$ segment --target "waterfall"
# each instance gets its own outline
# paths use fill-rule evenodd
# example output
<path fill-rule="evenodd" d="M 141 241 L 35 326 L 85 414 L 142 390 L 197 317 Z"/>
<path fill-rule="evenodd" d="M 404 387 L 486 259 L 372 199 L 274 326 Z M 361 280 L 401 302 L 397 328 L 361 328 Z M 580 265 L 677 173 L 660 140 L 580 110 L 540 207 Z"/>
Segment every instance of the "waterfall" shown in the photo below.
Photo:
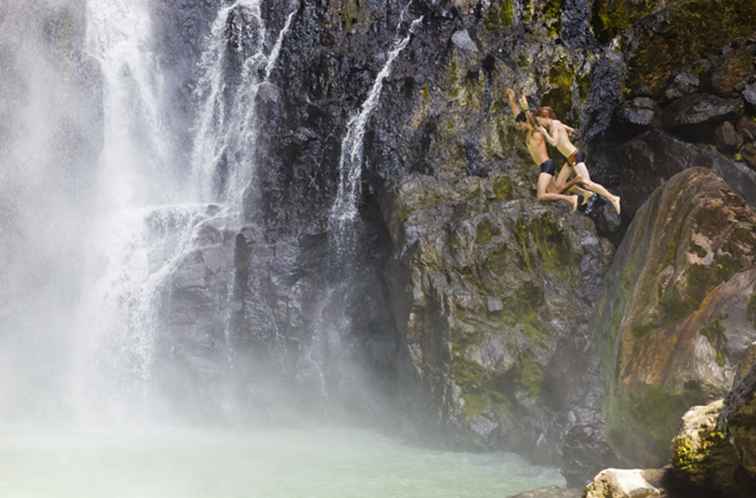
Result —
<path fill-rule="evenodd" d="M 349 375 L 344 371 L 349 368 L 347 348 L 343 343 L 352 325 L 351 318 L 344 310 L 350 298 L 349 293 L 354 278 L 356 261 L 353 249 L 355 228 L 353 224 L 358 214 L 359 193 L 362 175 L 364 138 L 369 120 L 379 103 L 385 81 L 391 74 L 395 60 L 409 44 L 416 29 L 423 21 L 422 16 L 412 21 L 405 36 L 400 38 L 399 32 L 411 2 L 402 11 L 396 28 L 397 34 L 385 63 L 377 75 L 369 92 L 359 111 L 348 120 L 346 133 L 342 141 L 339 163 L 339 180 L 337 196 L 330 210 L 329 222 L 331 230 L 332 255 L 329 263 L 335 279 L 329 285 L 318 305 L 312 329 L 312 341 L 305 353 L 305 368 L 314 370 L 321 381 L 321 390 L 324 397 L 328 397 L 328 373 L 333 372 L 340 376 Z M 332 310 L 342 310 L 338 314 Z"/>
<path fill-rule="evenodd" d="M 200 78 L 195 94 L 200 107 L 195 125 L 194 147 L 192 155 L 193 183 L 201 200 L 228 203 L 232 209 L 240 212 L 244 191 L 253 180 L 255 173 L 254 156 L 257 142 L 256 111 L 258 91 L 262 85 L 268 82 L 274 69 L 285 37 L 297 12 L 296 8 L 290 13 L 270 52 L 266 52 L 268 43 L 266 26 L 260 10 L 261 0 L 240 0 L 221 9 L 213 23 L 206 47 L 200 62 Z M 241 72 L 234 88 L 230 88 L 227 73 L 233 57 L 241 57 Z M 231 20 L 236 21 L 231 32 L 235 40 L 228 39 L 229 24 Z M 230 41 L 237 43 L 233 51 L 228 50 Z M 234 13 L 242 19 L 232 20 Z M 251 26 L 251 31 L 244 29 Z"/>
<path fill-rule="evenodd" d="M 87 0 L 86 50 L 99 62 L 103 76 L 104 140 L 101 157 L 100 190 L 109 206 L 122 209 L 157 201 L 163 202 L 172 178 L 168 168 L 171 162 L 167 131 L 160 120 L 164 110 L 161 106 L 163 84 L 155 56 L 152 52 L 152 26 L 149 15 L 148 0 Z"/>
<path fill-rule="evenodd" d="M 359 112 L 348 121 L 346 133 L 342 141 L 339 165 L 339 182 L 336 200 L 332 206 L 330 216 L 332 225 L 338 234 L 346 230 L 347 226 L 354 220 L 358 213 L 359 192 L 362 174 L 363 152 L 363 144 L 368 122 L 380 99 L 385 80 L 390 76 L 394 62 L 401 53 L 409 44 L 416 28 L 422 22 L 423 16 L 412 22 L 405 37 L 394 42 L 394 46 L 390 52 L 384 65 L 376 77 L 367 98 L 363 103 Z"/>

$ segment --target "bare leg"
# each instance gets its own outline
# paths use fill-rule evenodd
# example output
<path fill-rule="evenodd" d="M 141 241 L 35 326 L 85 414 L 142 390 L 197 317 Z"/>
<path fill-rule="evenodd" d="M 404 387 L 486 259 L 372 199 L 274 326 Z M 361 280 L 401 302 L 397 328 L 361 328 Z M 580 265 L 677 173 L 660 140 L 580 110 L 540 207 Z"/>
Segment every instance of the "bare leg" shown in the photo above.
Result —
<path fill-rule="evenodd" d="M 604 187 L 601 185 L 592 181 L 585 163 L 580 162 L 574 168 L 576 173 L 582 180 L 581 184 L 586 189 L 596 193 L 610 202 L 618 214 L 620 214 L 620 197 L 612 194 Z"/>
<path fill-rule="evenodd" d="M 556 188 L 560 190 L 565 186 L 567 182 L 570 177 L 574 172 L 571 166 L 567 163 L 565 163 L 560 170 L 555 180 Z"/>
<path fill-rule="evenodd" d="M 561 201 L 569 204 L 572 212 L 573 212 L 577 209 L 578 201 L 578 197 L 575 195 L 565 195 L 548 192 L 549 186 L 552 182 L 554 177 L 546 173 L 540 173 L 538 178 L 537 189 L 537 197 L 540 202 L 555 201 Z"/>

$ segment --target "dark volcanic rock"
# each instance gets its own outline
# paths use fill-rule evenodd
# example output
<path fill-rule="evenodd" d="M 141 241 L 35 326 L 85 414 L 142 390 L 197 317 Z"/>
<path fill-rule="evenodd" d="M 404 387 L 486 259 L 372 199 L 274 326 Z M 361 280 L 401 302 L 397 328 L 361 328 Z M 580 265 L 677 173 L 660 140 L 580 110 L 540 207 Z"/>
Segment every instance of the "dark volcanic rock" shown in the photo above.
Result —
<path fill-rule="evenodd" d="M 727 121 L 717 127 L 715 133 L 715 138 L 717 147 L 722 153 L 731 154 L 737 151 L 743 143 L 743 139 L 737 132 L 731 122 Z"/>
<path fill-rule="evenodd" d="M 728 99 L 712 95 L 698 93 L 686 96 L 679 99 L 666 108 L 664 112 L 663 122 L 665 127 L 687 136 L 710 141 L 713 126 L 725 120 L 736 118 L 743 110 L 743 102 L 739 99 Z"/>
<path fill-rule="evenodd" d="M 672 80 L 665 92 L 665 97 L 670 100 L 673 100 L 695 92 L 698 90 L 700 83 L 699 77 L 688 72 L 683 72 L 676 75 Z"/>
<path fill-rule="evenodd" d="M 709 149 L 680 141 L 659 130 L 650 130 L 623 145 L 617 158 L 623 171 L 620 188 L 623 206 L 623 219 L 627 222 L 633 218 L 637 210 L 657 187 L 663 184 L 665 180 L 689 167 L 703 167 L 712 168 L 727 181 L 729 185 L 746 199 L 751 205 L 756 205 L 756 177 L 745 171 L 743 166 Z"/>
<path fill-rule="evenodd" d="M 561 471 L 567 482 L 568 486 L 577 488 L 583 486 L 601 470 L 610 467 L 617 467 L 622 464 L 607 440 L 605 427 L 589 425 L 577 425 L 569 430 L 564 438 L 562 447 L 563 457 Z"/>
<path fill-rule="evenodd" d="M 753 366 L 750 371 L 732 390 L 727 396 L 719 423 L 721 427 L 725 428 L 738 457 L 738 462 L 747 473 L 751 485 L 756 484 L 756 366 Z M 756 490 L 756 485 L 751 490 Z M 754 301 L 753 295 L 750 301 Z"/>
<path fill-rule="evenodd" d="M 639 126 L 649 126 L 654 121 L 656 105 L 652 98 L 644 97 L 636 97 L 625 104 L 622 110 L 622 117 L 628 124 Z"/>

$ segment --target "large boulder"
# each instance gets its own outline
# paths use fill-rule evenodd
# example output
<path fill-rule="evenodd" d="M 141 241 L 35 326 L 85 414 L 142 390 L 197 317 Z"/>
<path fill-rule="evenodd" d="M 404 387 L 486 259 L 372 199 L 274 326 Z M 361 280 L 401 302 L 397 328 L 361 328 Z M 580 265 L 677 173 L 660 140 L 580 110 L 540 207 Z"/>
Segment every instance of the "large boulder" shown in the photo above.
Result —
<path fill-rule="evenodd" d="M 615 469 L 611 468 L 602 471 L 586 486 L 584 498 L 659 498 L 668 496 L 660 484 L 663 476 L 663 471 L 654 469 L 645 470 L 635 469 Z"/>
<path fill-rule="evenodd" d="M 671 483 L 682 492 L 693 493 L 697 496 L 703 494 L 736 498 L 753 497 L 756 493 L 756 405 L 756 366 L 730 391 L 724 400 L 718 400 L 704 406 L 695 406 L 684 415 L 682 428 L 673 441 L 673 469 Z"/>
<path fill-rule="evenodd" d="M 601 349 L 601 360 L 608 392 L 606 407 L 611 445 L 630 462 L 639 466 L 662 466 L 669 458 L 669 442 L 676 433 L 681 415 L 692 405 L 722 397 L 731 387 L 737 365 L 756 336 L 754 325 L 747 317 L 748 303 L 756 282 L 756 213 L 713 172 L 699 168 L 691 168 L 673 177 L 653 194 L 637 214 L 618 252 L 606 280 L 608 287 L 599 307 L 595 322 Z"/>
<path fill-rule="evenodd" d="M 532 199 L 513 199 L 509 177 L 468 178 L 456 183 L 419 175 L 402 183 L 387 214 L 397 258 L 390 277 L 395 314 L 410 368 L 423 393 L 429 393 L 428 407 L 448 432 L 485 447 L 505 447 L 523 451 L 543 461 L 555 461 L 558 456 L 557 444 L 570 417 L 572 395 L 583 387 L 577 380 L 587 366 L 589 320 L 612 249 L 608 242 L 598 237 L 590 220 L 578 214 L 569 214 L 566 207 L 541 204 Z"/>
<path fill-rule="evenodd" d="M 682 418 L 682 428 L 673 441 L 673 457 L 672 462 L 676 473 L 683 475 L 685 480 L 696 487 L 708 487 L 716 485 L 722 488 L 729 488 L 733 485 L 735 462 L 735 455 L 726 439 L 726 435 L 718 429 L 717 425 L 724 403 L 721 399 L 705 405 L 692 407 Z"/>

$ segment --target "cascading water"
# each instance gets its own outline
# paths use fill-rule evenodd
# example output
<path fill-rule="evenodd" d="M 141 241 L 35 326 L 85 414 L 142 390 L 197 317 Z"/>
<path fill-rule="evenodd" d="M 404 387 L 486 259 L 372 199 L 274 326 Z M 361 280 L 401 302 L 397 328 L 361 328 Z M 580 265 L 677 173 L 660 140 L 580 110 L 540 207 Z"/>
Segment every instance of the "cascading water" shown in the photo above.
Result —
<path fill-rule="evenodd" d="M 162 82 L 156 56 L 152 52 L 152 28 L 147 0 L 87 0 L 86 50 L 99 62 L 104 80 L 104 140 L 101 159 L 100 190 L 111 207 L 128 209 L 132 207 L 166 200 L 166 187 L 171 186 L 171 154 L 168 139 L 169 134 L 161 122 Z"/>
<path fill-rule="evenodd" d="M 367 125 L 372 114 L 379 102 L 385 81 L 391 74 L 394 62 L 410 42 L 415 30 L 423 22 L 423 16 L 412 22 L 406 35 L 402 38 L 395 41 L 384 65 L 376 77 L 367 98 L 363 103 L 359 112 L 351 118 L 347 124 L 347 131 L 342 141 L 339 165 L 339 180 L 337 196 L 331 210 L 330 217 L 331 225 L 336 237 L 337 249 L 341 254 L 348 248 L 344 247 L 345 232 L 349 230 L 349 226 L 355 219 L 358 213 L 358 206 L 362 175 L 364 139 Z"/>
<path fill-rule="evenodd" d="M 192 179 L 199 198 L 205 201 L 226 202 L 235 211 L 240 212 L 244 191 L 255 178 L 254 156 L 257 140 L 256 108 L 258 92 L 262 85 L 268 82 L 274 69 L 285 37 L 298 10 L 292 10 L 269 53 L 266 53 L 268 43 L 266 26 L 260 10 L 260 0 L 239 0 L 221 9 L 213 23 L 207 45 L 200 62 L 201 76 L 195 93 L 199 104 L 192 157 Z M 236 81 L 228 77 L 228 69 L 234 69 L 234 63 L 239 64 L 241 72 Z"/>
<path fill-rule="evenodd" d="M 337 196 L 330 210 L 329 223 L 332 250 L 329 265 L 335 277 L 322 299 L 312 332 L 312 342 L 306 355 L 321 377 L 330 377 L 322 372 L 336 371 L 338 376 L 350 369 L 342 343 L 351 326 L 350 316 L 344 311 L 349 298 L 349 290 L 355 276 L 355 258 L 354 249 L 355 235 L 363 165 L 364 139 L 368 123 L 380 100 L 385 81 L 391 74 L 394 62 L 409 44 L 417 27 L 424 21 L 422 16 L 412 21 L 404 36 L 400 38 L 400 32 L 411 2 L 402 10 L 396 29 L 396 38 L 384 64 L 375 79 L 366 99 L 362 104 L 359 111 L 348 120 L 346 133 L 342 141 L 338 167 L 339 177 Z M 341 310 L 334 316 L 323 317 L 326 309 Z M 323 383 L 323 392 L 327 395 L 328 383 Z"/>

